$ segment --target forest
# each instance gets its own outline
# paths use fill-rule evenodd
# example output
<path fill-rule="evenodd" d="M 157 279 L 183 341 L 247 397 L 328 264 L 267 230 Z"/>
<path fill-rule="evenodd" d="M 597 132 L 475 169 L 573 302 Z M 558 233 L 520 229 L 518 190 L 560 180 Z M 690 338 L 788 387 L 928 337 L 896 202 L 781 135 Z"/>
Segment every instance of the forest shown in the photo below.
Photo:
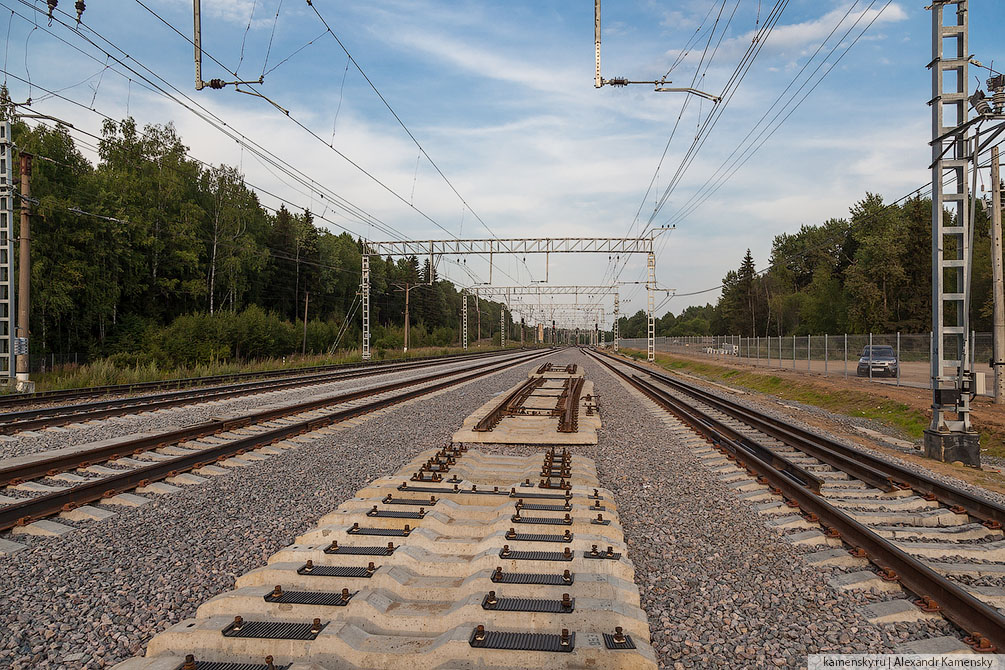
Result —
<path fill-rule="evenodd" d="M 69 354 L 87 360 L 110 357 L 117 365 L 192 365 L 214 361 L 245 360 L 300 352 L 327 353 L 360 346 L 359 294 L 361 245 L 359 238 L 318 227 L 311 211 L 266 207 L 235 166 L 207 166 L 193 159 L 172 125 L 148 125 L 140 129 L 132 118 L 103 124 L 95 165 L 88 161 L 64 126 L 13 122 L 13 138 L 18 150 L 33 155 L 31 254 L 31 356 L 64 361 Z M 749 250 L 723 279 L 718 301 L 658 317 L 656 335 L 790 335 L 884 332 L 924 333 L 930 329 L 930 199 L 917 196 L 887 205 L 880 195 L 869 193 L 850 209 L 849 215 L 774 237 L 770 256 L 760 270 Z M 417 285 L 410 293 L 411 347 L 458 345 L 462 296 L 451 282 L 439 278 L 426 260 L 371 258 L 371 315 L 375 350 L 399 348 L 403 345 L 405 287 Z M 975 215 L 972 289 L 974 330 L 989 330 L 991 325 L 990 219 L 979 200 Z M 500 303 L 480 300 L 481 336 L 498 339 Z M 641 311 L 619 320 L 622 337 L 645 337 L 646 315 Z M 470 338 L 475 340 L 478 315 L 471 301 Z"/>
<path fill-rule="evenodd" d="M 776 235 L 767 264 L 759 271 L 749 248 L 736 269 L 728 272 L 722 281 L 721 295 L 714 305 L 690 306 L 675 315 L 669 312 L 656 321 L 657 336 L 717 335 L 776 336 L 869 333 L 927 333 L 931 328 L 931 199 L 918 196 L 887 205 L 881 196 L 869 193 L 851 208 L 849 218 L 831 219 L 818 225 L 804 225 L 797 233 Z M 979 199 L 974 218 L 971 327 L 977 331 L 989 331 L 992 324 L 990 218 L 988 209 Z M 646 337 L 646 314 L 641 311 L 618 322 L 623 337 Z M 947 289 L 954 290 L 953 277 L 947 278 Z M 947 247 L 947 259 L 955 249 Z"/>
<path fill-rule="evenodd" d="M 311 212 L 266 208 L 235 166 L 206 166 L 187 156 L 188 150 L 172 125 L 149 125 L 140 129 L 132 118 L 119 122 L 106 121 L 96 148 L 99 159 L 94 165 L 81 152 L 64 126 L 29 125 L 14 119 L 12 136 L 18 151 L 32 155 L 31 282 L 30 345 L 33 359 L 64 361 L 69 354 L 87 360 L 109 357 L 118 364 L 172 366 L 286 355 L 304 348 L 304 313 L 307 309 L 306 352 L 320 353 L 358 348 L 361 337 L 359 306 L 361 243 L 348 233 L 336 234 L 317 225 Z M 371 318 L 374 350 L 403 346 L 405 286 L 421 284 L 410 292 L 410 345 L 414 347 L 458 345 L 462 296 L 450 282 L 437 277 L 436 270 L 414 258 L 375 258 L 371 258 Z M 500 304 L 481 300 L 482 337 L 498 337 Z M 472 298 L 470 338 L 474 340 L 477 315 Z M 15 159 L 15 185 L 20 179 Z"/>

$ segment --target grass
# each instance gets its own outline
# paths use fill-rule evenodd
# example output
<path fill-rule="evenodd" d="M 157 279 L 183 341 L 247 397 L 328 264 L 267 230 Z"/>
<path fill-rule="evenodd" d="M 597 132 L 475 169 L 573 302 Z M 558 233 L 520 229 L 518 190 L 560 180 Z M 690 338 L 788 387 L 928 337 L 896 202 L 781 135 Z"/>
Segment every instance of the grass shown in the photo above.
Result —
<path fill-rule="evenodd" d="M 296 368 L 361 362 L 360 350 L 353 350 L 333 356 L 321 355 L 297 355 L 244 362 L 238 361 L 224 361 L 192 366 L 160 367 L 154 364 L 131 367 L 117 367 L 106 358 L 88 364 L 62 366 L 50 372 L 31 375 L 38 391 L 59 390 L 209 376 L 288 369 L 293 372 Z M 400 350 L 376 350 L 373 359 L 386 361 L 418 358 L 429 356 L 442 356 L 465 353 L 461 347 L 429 347 L 411 349 L 405 357 Z M 499 347 L 488 347 L 475 350 L 481 352 L 495 350 Z"/>
<path fill-rule="evenodd" d="M 920 439 L 931 421 L 924 412 L 894 400 L 875 395 L 867 391 L 851 390 L 825 390 L 819 387 L 809 377 L 805 382 L 785 379 L 776 375 L 740 370 L 733 368 L 656 353 L 656 362 L 665 369 L 684 371 L 715 381 L 726 382 L 749 390 L 772 395 L 784 400 L 798 402 L 848 416 L 867 418 L 897 429 L 911 439 Z M 632 351 L 628 353 L 634 358 L 642 359 L 645 353 Z M 989 445 L 995 438 L 989 434 L 987 443 L 982 439 L 982 444 Z M 997 436 L 998 448 L 1002 448 L 1001 436 Z"/>

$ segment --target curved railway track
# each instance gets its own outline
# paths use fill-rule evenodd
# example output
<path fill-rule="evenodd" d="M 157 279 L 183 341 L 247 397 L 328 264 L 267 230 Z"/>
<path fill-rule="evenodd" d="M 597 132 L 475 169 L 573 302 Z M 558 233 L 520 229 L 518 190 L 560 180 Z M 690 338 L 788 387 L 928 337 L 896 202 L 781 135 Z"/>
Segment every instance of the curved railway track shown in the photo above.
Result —
<path fill-rule="evenodd" d="M 964 641 L 976 651 L 991 652 L 1005 648 L 1005 619 L 1000 608 L 1005 606 L 1005 540 L 1001 531 L 1005 508 L 994 502 L 773 417 L 766 416 L 702 388 L 628 360 L 587 351 L 592 358 L 674 416 L 786 502 L 765 506 L 785 515 L 785 507 L 802 510 L 792 527 L 823 527 L 830 544 L 843 543 L 855 557 L 867 559 L 876 569 L 875 579 L 896 583 L 916 596 L 914 604 L 926 613 L 940 613 L 966 633 Z"/>
<path fill-rule="evenodd" d="M 64 474 L 70 485 L 54 490 L 39 489 L 40 494 L 0 507 L 0 530 L 6 530 L 141 486 L 195 469 L 309 432 L 528 362 L 550 353 L 546 350 L 526 353 L 488 364 L 482 363 L 305 402 L 258 412 L 232 419 L 210 421 L 179 430 L 141 436 L 128 440 L 41 458 L 23 459 L 0 470 L 0 485 L 17 485 Z M 117 471 L 104 465 L 93 469 L 94 464 L 108 462 L 129 468 Z"/>
<path fill-rule="evenodd" d="M 287 379 L 268 379 L 217 386 L 202 387 L 157 394 L 122 397 L 70 405 L 60 405 L 29 409 L 0 414 L 0 434 L 9 434 L 141 412 L 151 411 L 184 405 L 335 382 L 433 366 L 500 356 L 507 352 L 491 352 L 461 357 L 442 358 L 344 370 L 326 373 L 299 374 Z"/>

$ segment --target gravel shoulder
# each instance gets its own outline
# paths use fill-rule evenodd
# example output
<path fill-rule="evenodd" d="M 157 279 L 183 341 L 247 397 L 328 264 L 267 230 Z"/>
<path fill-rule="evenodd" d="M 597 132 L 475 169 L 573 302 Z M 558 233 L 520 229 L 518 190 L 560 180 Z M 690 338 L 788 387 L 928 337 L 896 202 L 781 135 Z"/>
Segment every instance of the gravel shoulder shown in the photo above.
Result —
<path fill-rule="evenodd" d="M 184 427 L 207 421 L 220 416 L 242 413 L 252 413 L 265 407 L 278 404 L 291 405 L 319 397 L 370 388 L 391 382 L 424 377 L 440 371 L 455 370 L 474 365 L 471 361 L 457 361 L 446 366 L 396 372 L 392 371 L 374 376 L 281 390 L 206 402 L 199 402 L 152 412 L 114 417 L 91 423 L 47 429 L 0 437 L 0 459 L 20 456 L 97 441 L 132 433 L 163 431 Z"/>
<path fill-rule="evenodd" d="M 444 444 L 466 416 L 493 396 L 518 382 L 541 361 L 534 361 L 418 402 L 412 402 L 295 449 L 172 494 L 151 497 L 152 502 L 139 508 L 112 508 L 118 515 L 105 521 L 81 523 L 79 531 L 60 538 L 28 538 L 31 548 L 0 560 L 0 582 L 3 586 L 3 606 L 0 610 L 0 666 L 14 670 L 103 668 L 142 652 L 147 641 L 156 633 L 193 614 L 198 604 L 233 586 L 235 577 L 264 564 L 265 560 L 370 481 L 395 471 L 421 451 Z M 151 417 L 147 423 L 173 420 Z"/>

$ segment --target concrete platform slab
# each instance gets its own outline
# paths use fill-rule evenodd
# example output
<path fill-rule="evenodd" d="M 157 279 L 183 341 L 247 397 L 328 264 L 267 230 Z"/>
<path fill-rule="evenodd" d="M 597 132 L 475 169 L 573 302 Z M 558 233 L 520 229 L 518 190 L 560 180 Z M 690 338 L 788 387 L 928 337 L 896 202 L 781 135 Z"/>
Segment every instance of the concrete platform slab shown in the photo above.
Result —
<path fill-rule="evenodd" d="M 66 490 L 68 487 L 46 485 L 36 481 L 28 481 L 10 487 L 11 489 L 20 491 L 45 494 L 46 493 L 52 493 Z"/>
<path fill-rule="evenodd" d="M 80 475 L 68 472 L 63 472 L 47 477 L 50 479 L 72 483 L 82 483 L 90 480 L 88 478 Z"/>
<path fill-rule="evenodd" d="M 0 556 L 9 556 L 24 550 L 28 548 L 28 545 L 0 538 Z"/>
<path fill-rule="evenodd" d="M 213 465 L 206 465 L 192 470 L 199 475 L 220 476 L 227 474 L 229 472 L 224 468 Z"/>
<path fill-rule="evenodd" d="M 204 483 L 209 479 L 188 473 L 182 473 L 178 475 L 166 478 L 165 481 L 171 484 L 184 485 L 192 485 Z"/>
<path fill-rule="evenodd" d="M 24 526 L 16 526 L 11 530 L 11 534 L 15 536 L 22 535 L 32 535 L 46 537 L 56 537 L 64 535 L 76 529 L 72 527 L 48 520 L 43 519 Z"/>
<path fill-rule="evenodd" d="M 99 521 L 116 516 L 116 513 L 109 510 L 106 510 L 89 505 L 85 505 L 69 511 L 61 512 L 58 517 L 72 521 Z"/>
<path fill-rule="evenodd" d="M 167 494 L 174 493 L 181 490 L 181 488 L 167 483 L 159 482 L 155 482 L 145 486 L 136 488 L 136 492 L 142 494 Z"/>
<path fill-rule="evenodd" d="M 933 654 L 937 655 L 954 654 L 970 654 L 974 653 L 972 649 L 955 636 L 942 636 L 934 638 L 925 639 L 903 643 L 894 648 L 894 652 L 900 654 L 920 654 L 924 655 Z"/>
<path fill-rule="evenodd" d="M 872 590 L 884 592 L 898 592 L 902 591 L 898 582 L 884 581 L 877 573 L 867 570 L 848 573 L 843 573 L 835 575 L 829 580 L 829 584 L 833 587 L 840 590 Z"/>
<path fill-rule="evenodd" d="M 807 563 L 811 565 L 823 566 L 852 567 L 865 566 L 869 564 L 868 560 L 864 558 L 859 558 L 852 555 L 846 550 L 842 548 L 832 548 L 810 553 L 803 556 Z"/>
<path fill-rule="evenodd" d="M 904 599 L 897 599 L 870 604 L 860 609 L 867 620 L 876 624 L 916 621 L 927 619 L 941 618 L 939 614 L 925 612 L 918 607 L 914 605 L 912 601 Z"/>
<path fill-rule="evenodd" d="M 116 505 L 128 507 L 137 507 L 150 503 L 149 499 L 136 495 L 128 493 L 123 493 L 110 497 L 101 499 L 99 504 L 110 505 Z"/>

